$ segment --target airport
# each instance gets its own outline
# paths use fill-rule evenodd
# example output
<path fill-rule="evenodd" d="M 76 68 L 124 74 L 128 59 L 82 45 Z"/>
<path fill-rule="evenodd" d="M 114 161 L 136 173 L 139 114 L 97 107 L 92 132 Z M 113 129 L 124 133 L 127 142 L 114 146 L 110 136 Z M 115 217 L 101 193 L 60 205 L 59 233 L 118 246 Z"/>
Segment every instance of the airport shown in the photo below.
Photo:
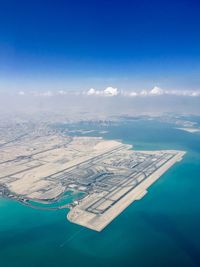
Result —
<path fill-rule="evenodd" d="M 176 150 L 142 151 L 134 150 L 131 145 L 121 143 L 120 141 L 110 140 L 104 140 L 100 137 L 72 136 L 67 136 L 60 133 L 54 133 L 50 131 L 40 131 L 40 135 L 26 129 L 26 133 L 6 141 L 1 140 L 0 177 L 0 194 L 5 197 L 12 198 L 26 205 L 34 207 L 34 202 L 43 204 L 43 209 L 52 209 L 47 205 L 57 202 L 65 196 L 69 192 L 73 194 L 80 193 L 72 202 L 52 208 L 53 209 L 69 208 L 70 210 L 67 216 L 68 220 L 75 223 L 100 232 L 105 227 L 129 205 L 134 201 L 143 197 L 146 193 L 149 186 L 153 183 L 174 164 L 182 158 L 185 152 Z M 36 204 L 35 208 L 40 208 Z"/>

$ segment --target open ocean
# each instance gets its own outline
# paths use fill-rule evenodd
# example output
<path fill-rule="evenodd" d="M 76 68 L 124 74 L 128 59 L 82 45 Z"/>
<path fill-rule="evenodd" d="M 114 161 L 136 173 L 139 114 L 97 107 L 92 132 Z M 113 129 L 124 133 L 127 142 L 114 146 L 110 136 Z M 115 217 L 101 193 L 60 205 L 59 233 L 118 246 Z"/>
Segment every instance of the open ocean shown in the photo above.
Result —
<path fill-rule="evenodd" d="M 100 136 L 111 139 L 120 139 L 126 143 L 132 144 L 135 149 L 153 150 L 160 149 L 178 149 L 188 151 L 182 162 L 176 164 L 169 170 L 155 183 L 149 188 L 148 193 L 144 198 L 132 204 L 106 228 L 99 233 L 68 222 L 66 218 L 67 210 L 52 211 L 32 209 L 12 200 L 0 199 L 0 267 L 56 267 L 60 266 L 77 267 L 120 266 L 148 267 L 152 266 L 167 267 L 172 266 L 191 267 L 200 266 L 200 133 L 189 133 L 176 129 L 171 125 L 153 121 L 138 120 L 100 128 L 96 127 L 99 131 L 108 130 L 106 134 Z M 85 129 L 96 128 L 86 124 Z M 95 131 L 89 135 L 97 135 Z"/>

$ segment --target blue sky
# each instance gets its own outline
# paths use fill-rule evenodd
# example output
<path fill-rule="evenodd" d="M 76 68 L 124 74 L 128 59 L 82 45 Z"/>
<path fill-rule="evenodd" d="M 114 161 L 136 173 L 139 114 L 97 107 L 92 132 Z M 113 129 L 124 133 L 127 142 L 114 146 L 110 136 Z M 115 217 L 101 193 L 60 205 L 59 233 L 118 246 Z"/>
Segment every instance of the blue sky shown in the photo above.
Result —
<path fill-rule="evenodd" d="M 200 2 L 192 0 L 159 0 L 125 0 L 121 1 L 107 0 L 76 1 L 62 0 L 53 1 L 35 0 L 24 1 L 16 0 L 0 0 L 0 89 L 6 90 L 21 89 L 58 89 L 84 89 L 92 87 L 98 88 L 112 86 L 128 89 L 147 89 L 156 85 L 168 89 L 191 90 L 200 88 Z"/>

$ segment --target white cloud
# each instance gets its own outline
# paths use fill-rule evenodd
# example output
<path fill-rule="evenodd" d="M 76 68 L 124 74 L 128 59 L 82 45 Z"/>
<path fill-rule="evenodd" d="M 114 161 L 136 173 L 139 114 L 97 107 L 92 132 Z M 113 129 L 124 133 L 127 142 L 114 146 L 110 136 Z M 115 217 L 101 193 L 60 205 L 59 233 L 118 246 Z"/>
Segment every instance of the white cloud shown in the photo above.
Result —
<path fill-rule="evenodd" d="M 87 95 L 95 95 L 96 94 L 96 90 L 93 88 L 92 88 L 88 90 Z"/>
<path fill-rule="evenodd" d="M 104 92 L 104 95 L 109 96 L 115 96 L 119 94 L 118 89 L 116 88 L 111 87 L 107 87 L 103 92 Z"/>
<path fill-rule="evenodd" d="M 162 95 L 166 92 L 164 90 L 159 87 L 155 86 L 149 93 L 151 95 Z"/>
<path fill-rule="evenodd" d="M 178 96 L 195 97 L 199 97 L 200 95 L 200 90 L 165 90 L 157 86 L 155 86 L 150 90 L 142 90 L 137 92 L 135 91 L 121 91 L 120 94 L 126 97 L 136 97 L 140 96 L 141 97 L 154 96 L 171 95 Z"/>
<path fill-rule="evenodd" d="M 115 96 L 119 94 L 119 92 L 117 88 L 109 87 L 105 88 L 107 89 L 101 90 L 96 90 L 93 88 L 89 89 L 86 94 L 90 96 L 92 95 L 107 96 Z"/>

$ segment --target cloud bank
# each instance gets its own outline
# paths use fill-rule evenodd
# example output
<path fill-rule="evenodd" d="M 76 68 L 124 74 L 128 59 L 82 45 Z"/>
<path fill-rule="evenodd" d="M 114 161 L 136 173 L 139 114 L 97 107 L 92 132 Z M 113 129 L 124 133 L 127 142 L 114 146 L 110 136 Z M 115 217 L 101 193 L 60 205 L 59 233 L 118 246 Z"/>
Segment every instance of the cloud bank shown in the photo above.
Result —
<path fill-rule="evenodd" d="M 98 90 L 94 88 L 90 88 L 89 90 L 85 91 L 71 91 L 67 90 L 37 91 L 19 91 L 18 94 L 20 96 L 31 95 L 37 97 L 50 97 L 57 96 L 74 95 L 78 96 L 79 95 L 105 97 L 113 97 L 117 96 L 128 97 L 148 97 L 165 96 L 169 95 L 174 96 L 196 97 L 200 97 L 200 90 L 165 90 L 157 86 L 155 86 L 150 90 L 133 91 L 129 90 L 120 90 L 115 87 L 110 86 L 106 88 L 101 90 Z"/>
<path fill-rule="evenodd" d="M 182 96 L 195 97 L 199 97 L 200 95 L 200 90 L 165 90 L 157 86 L 155 86 L 150 90 L 143 90 L 138 92 L 134 91 L 129 91 L 123 92 L 122 96 L 123 95 L 129 97 L 133 97 L 144 96 L 142 97 L 151 96 L 158 96 L 167 95 Z"/>
<path fill-rule="evenodd" d="M 107 89 L 101 90 L 96 90 L 93 88 L 92 88 L 87 91 L 87 95 L 88 95 L 91 96 L 89 95 L 105 96 L 115 96 L 119 94 L 119 92 L 117 88 L 109 87 L 105 88 Z"/>

